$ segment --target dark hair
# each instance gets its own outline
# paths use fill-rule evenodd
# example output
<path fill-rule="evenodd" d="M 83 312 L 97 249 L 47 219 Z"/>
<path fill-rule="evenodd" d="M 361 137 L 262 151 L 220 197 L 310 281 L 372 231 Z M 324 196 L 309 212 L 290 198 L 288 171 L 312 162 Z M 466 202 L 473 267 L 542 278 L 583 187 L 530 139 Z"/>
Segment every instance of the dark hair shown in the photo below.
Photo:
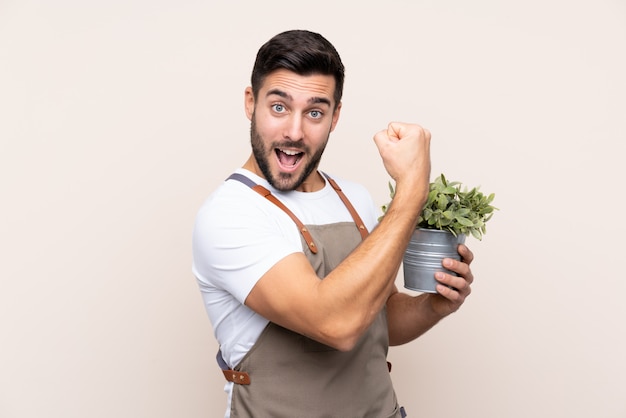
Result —
<path fill-rule="evenodd" d="M 332 44 L 320 34 L 304 30 L 289 30 L 276 35 L 264 44 L 258 51 L 254 65 L 251 78 L 252 91 L 256 100 L 260 88 L 266 76 L 278 69 L 285 69 L 301 75 L 310 75 L 314 74 L 331 75 L 335 78 L 335 90 L 334 94 L 335 106 L 341 101 L 344 81 L 344 66 L 338 53 Z"/>

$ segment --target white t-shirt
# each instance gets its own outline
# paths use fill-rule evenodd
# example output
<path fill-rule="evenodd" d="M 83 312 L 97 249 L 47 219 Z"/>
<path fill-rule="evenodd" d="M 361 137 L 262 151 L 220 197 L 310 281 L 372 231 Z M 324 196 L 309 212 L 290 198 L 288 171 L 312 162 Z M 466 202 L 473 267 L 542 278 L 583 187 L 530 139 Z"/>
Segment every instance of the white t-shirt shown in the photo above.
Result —
<path fill-rule="evenodd" d="M 269 321 L 244 305 L 245 299 L 258 280 L 274 265 L 288 255 L 302 251 L 300 234 L 293 220 L 274 204 L 239 181 L 230 180 L 225 182 L 204 202 L 197 215 L 192 238 L 193 250 L 192 270 L 198 282 L 204 303 L 224 359 L 230 368 L 235 367 L 252 347 Z M 324 189 L 314 192 L 280 192 L 270 186 L 268 182 L 245 169 L 237 169 L 237 173 L 243 174 L 269 190 L 280 200 L 306 225 L 321 225 L 353 221 L 348 210 L 327 181 Z M 379 213 L 367 190 L 361 185 L 333 177 L 359 214 L 369 231 L 375 227 Z M 232 392 L 232 383 L 228 382 L 225 389 L 229 396 Z"/>

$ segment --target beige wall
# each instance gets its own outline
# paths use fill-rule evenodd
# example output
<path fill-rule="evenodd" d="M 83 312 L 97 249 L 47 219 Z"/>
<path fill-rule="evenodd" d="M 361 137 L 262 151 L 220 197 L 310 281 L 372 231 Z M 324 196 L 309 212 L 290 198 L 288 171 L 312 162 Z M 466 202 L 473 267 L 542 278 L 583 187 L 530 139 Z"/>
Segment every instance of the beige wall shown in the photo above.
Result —
<path fill-rule="evenodd" d="M 387 201 L 387 178 L 371 138 L 391 120 L 421 122 L 433 132 L 433 171 L 496 194 L 497 213 L 484 240 L 468 242 L 476 254 L 474 292 L 462 310 L 413 344 L 391 350 L 392 374 L 400 398 L 410 417 L 626 417 L 626 310 L 624 302 L 624 164 L 626 132 L 626 5 L 621 1 L 389 1 L 346 6 L 333 1 L 297 3 L 274 2 L 126 1 L 0 1 L 0 418 L 219 417 L 224 409 L 223 381 L 214 362 L 216 346 L 190 268 L 190 235 L 195 212 L 208 193 L 248 156 L 248 124 L 241 105 L 256 50 L 267 38 L 284 29 L 306 28 L 322 32 L 338 47 L 347 67 L 344 110 L 322 165 L 326 171 L 364 182 L 381 205 Z"/>

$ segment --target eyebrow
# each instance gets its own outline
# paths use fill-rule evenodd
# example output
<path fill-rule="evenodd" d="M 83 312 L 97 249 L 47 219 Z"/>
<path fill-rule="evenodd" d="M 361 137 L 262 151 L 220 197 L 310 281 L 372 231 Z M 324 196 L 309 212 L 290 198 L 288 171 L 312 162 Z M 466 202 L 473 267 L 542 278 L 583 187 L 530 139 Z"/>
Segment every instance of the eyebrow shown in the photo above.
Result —
<path fill-rule="evenodd" d="M 293 101 L 293 97 L 289 94 L 279 89 L 272 89 L 267 92 L 266 96 L 277 95 L 289 101 Z M 312 97 L 308 99 L 308 104 L 327 104 L 330 108 L 331 104 L 330 99 L 323 97 L 319 97 L 315 96 L 317 97 Z"/>

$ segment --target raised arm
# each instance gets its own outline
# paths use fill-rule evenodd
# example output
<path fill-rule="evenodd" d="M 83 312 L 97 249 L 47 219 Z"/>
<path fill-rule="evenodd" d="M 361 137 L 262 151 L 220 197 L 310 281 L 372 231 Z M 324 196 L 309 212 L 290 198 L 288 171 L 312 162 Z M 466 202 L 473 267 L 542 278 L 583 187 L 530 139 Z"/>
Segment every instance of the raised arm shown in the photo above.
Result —
<path fill-rule="evenodd" d="M 391 123 L 386 130 L 378 132 L 374 137 L 386 170 L 396 183 L 396 191 L 394 199 L 381 222 L 363 242 L 338 266 L 323 280 L 319 280 L 303 253 L 289 255 L 273 266 L 255 285 L 246 300 L 246 305 L 269 320 L 287 328 L 340 350 L 350 350 L 386 303 L 390 295 L 395 292 L 394 282 L 403 254 L 417 221 L 418 214 L 426 199 L 430 174 L 430 133 L 418 125 L 398 123 Z"/>

